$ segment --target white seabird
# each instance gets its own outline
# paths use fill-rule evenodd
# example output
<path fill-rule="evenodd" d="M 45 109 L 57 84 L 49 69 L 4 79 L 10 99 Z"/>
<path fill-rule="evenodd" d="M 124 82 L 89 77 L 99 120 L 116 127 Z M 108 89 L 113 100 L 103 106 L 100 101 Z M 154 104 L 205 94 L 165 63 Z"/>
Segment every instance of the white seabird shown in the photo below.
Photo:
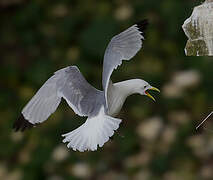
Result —
<path fill-rule="evenodd" d="M 114 69 L 115 69 L 122 64 L 122 60 L 130 60 L 140 49 L 142 45 L 143 33 L 148 23 L 148 20 L 143 20 L 117 35 L 112 38 L 105 52 L 104 57 L 102 80 L 103 91 L 96 89 L 87 82 L 79 70 L 76 66 L 70 66 L 56 71 L 53 76 L 49 78 L 33 97 L 23 109 L 20 117 L 15 122 L 13 127 L 16 131 L 20 130 L 23 131 L 27 128 L 33 127 L 40 123 L 44 122 L 57 108 L 62 98 L 64 98 L 73 111 L 80 116 L 87 116 L 86 122 L 76 129 L 68 133 L 62 135 L 64 138 L 63 142 L 68 143 L 66 147 L 83 152 L 87 150 L 97 150 L 97 146 L 102 147 L 114 133 L 118 128 L 122 120 L 115 117 L 119 112 L 128 96 L 135 93 L 148 96 L 154 100 L 154 99 L 146 90 L 154 90 L 159 91 L 157 88 L 153 87 L 145 81 L 140 79 L 133 79 L 116 83 L 112 83 L 110 77 Z"/>

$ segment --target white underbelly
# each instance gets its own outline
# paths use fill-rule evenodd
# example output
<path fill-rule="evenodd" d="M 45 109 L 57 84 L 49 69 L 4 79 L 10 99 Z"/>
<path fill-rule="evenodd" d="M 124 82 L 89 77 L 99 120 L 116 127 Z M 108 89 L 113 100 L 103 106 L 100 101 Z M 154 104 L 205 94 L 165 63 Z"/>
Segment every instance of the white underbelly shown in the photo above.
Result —
<path fill-rule="evenodd" d="M 123 89 L 119 86 L 115 84 L 110 83 L 108 90 L 108 110 L 109 108 L 108 113 L 109 115 L 115 117 L 120 111 L 124 103 L 127 96 L 126 95 L 124 90 L 123 92 Z"/>
<path fill-rule="evenodd" d="M 123 105 L 124 101 L 124 99 L 119 97 L 115 97 L 110 104 L 109 111 L 109 115 L 114 117 L 114 116 L 118 115 L 118 114 L 120 111 Z"/>

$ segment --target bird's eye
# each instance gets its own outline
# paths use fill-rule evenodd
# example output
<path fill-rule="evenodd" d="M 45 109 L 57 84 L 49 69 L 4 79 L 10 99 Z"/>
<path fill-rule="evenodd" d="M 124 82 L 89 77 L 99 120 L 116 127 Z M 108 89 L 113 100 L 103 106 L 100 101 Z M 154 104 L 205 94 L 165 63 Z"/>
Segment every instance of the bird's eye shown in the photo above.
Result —
<path fill-rule="evenodd" d="M 148 85 L 144 85 L 144 90 L 147 86 Z"/>

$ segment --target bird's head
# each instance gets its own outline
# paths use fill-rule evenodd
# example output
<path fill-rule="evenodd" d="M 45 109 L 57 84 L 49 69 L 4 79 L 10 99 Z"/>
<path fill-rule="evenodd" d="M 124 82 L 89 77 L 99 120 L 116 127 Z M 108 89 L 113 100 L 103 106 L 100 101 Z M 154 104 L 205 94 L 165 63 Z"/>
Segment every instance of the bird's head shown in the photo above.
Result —
<path fill-rule="evenodd" d="M 139 94 L 148 96 L 150 98 L 154 101 L 155 101 L 155 98 L 154 97 L 150 95 L 148 91 L 152 90 L 155 91 L 159 92 L 161 91 L 157 88 L 152 86 L 147 82 L 143 80 L 140 80 L 139 90 Z"/>

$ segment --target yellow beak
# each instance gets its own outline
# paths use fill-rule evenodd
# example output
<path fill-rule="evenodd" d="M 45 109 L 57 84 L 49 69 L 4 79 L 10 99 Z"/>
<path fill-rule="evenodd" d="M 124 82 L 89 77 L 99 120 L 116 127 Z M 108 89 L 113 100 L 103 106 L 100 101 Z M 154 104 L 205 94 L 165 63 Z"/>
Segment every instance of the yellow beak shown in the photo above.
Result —
<path fill-rule="evenodd" d="M 152 87 L 150 88 L 145 91 L 146 95 L 152 99 L 154 101 L 156 101 L 154 97 L 150 95 L 147 91 L 149 90 L 153 90 L 159 92 L 161 91 L 157 88 L 153 87 Z"/>

